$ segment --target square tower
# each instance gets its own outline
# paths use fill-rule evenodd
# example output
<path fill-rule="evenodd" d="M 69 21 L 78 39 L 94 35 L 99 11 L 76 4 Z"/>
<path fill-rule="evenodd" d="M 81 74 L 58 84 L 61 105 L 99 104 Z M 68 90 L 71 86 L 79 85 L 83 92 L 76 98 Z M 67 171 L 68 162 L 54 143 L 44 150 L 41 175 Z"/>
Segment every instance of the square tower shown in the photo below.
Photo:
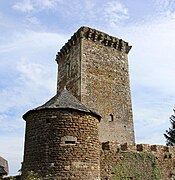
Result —
<path fill-rule="evenodd" d="M 127 143 L 131 144 L 135 143 L 131 99 L 129 78 L 128 65 L 128 54 L 131 48 L 127 42 L 91 28 L 87 27 L 81 27 L 68 41 L 57 54 L 56 60 L 58 64 L 58 74 L 57 93 L 59 93 L 63 90 L 64 86 L 85 105 L 89 108 L 100 114 L 102 117 L 99 127 L 99 136 L 101 142 L 112 141 L 116 141 L 119 143 Z"/>

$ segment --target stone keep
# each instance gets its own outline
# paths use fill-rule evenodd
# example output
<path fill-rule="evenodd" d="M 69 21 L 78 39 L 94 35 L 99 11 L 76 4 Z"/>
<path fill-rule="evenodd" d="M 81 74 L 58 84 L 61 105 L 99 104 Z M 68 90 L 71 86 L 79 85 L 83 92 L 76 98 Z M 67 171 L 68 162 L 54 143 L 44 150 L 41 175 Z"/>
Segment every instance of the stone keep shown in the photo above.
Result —
<path fill-rule="evenodd" d="M 22 169 L 22 180 L 26 179 L 28 173 L 32 171 L 43 179 L 56 180 L 80 179 L 89 180 L 100 180 L 100 147 L 98 133 L 98 125 L 101 117 L 87 108 L 65 89 L 60 94 L 55 96 L 45 104 L 35 109 L 28 111 L 23 117 L 26 122 L 26 133 L 25 138 L 24 159 Z"/>
<path fill-rule="evenodd" d="M 127 42 L 108 35 L 102 32 L 86 27 L 81 27 L 62 48 L 58 53 L 56 59 L 58 66 L 58 78 L 57 89 L 59 94 L 63 89 L 65 85 L 68 90 L 84 104 L 102 116 L 101 122 L 99 126 L 99 137 L 101 142 L 112 141 L 117 141 L 122 144 L 126 142 L 132 144 L 135 142 L 134 137 L 134 133 L 131 101 L 129 77 L 128 66 L 128 54 L 131 48 Z"/>

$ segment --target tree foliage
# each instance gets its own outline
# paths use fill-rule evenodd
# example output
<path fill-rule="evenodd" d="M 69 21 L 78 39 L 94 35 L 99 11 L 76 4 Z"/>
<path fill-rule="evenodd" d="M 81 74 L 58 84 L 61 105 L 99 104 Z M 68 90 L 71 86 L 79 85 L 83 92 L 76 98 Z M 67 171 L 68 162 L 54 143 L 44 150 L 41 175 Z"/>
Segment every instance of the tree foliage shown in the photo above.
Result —
<path fill-rule="evenodd" d="M 166 145 L 169 146 L 175 146 L 175 115 L 174 116 L 173 114 L 170 118 L 171 128 L 168 129 L 170 130 L 166 130 L 166 134 L 164 134 L 164 135 L 166 139 Z M 174 114 L 175 114 L 175 110 L 174 108 L 173 112 L 174 110 Z"/>

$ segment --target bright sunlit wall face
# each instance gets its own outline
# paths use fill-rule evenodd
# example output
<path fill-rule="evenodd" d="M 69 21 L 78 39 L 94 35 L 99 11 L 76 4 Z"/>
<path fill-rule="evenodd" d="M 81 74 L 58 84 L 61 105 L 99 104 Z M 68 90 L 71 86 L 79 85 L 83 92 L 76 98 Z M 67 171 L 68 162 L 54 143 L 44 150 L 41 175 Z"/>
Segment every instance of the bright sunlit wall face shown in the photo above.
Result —
<path fill-rule="evenodd" d="M 89 28 L 80 28 L 62 49 L 58 54 L 57 58 L 58 66 L 58 94 L 66 86 L 82 103 L 102 116 L 102 119 L 99 126 L 99 137 L 101 142 L 112 141 L 118 141 L 119 143 L 123 143 L 127 142 L 131 144 L 135 142 L 134 133 L 131 98 L 129 78 L 128 65 L 128 54 L 131 47 L 124 41 L 108 35 L 99 31 Z M 112 117 L 112 121 L 108 119 Z"/>

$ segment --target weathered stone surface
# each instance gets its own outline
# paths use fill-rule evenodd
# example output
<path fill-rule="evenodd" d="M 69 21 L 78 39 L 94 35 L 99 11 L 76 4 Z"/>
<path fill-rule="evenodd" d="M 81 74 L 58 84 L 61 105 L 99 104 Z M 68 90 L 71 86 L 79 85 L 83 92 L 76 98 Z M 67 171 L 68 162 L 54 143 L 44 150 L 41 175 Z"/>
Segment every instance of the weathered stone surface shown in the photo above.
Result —
<path fill-rule="evenodd" d="M 98 119 L 87 113 L 73 110 L 69 109 L 45 109 L 43 110 L 33 111 L 27 114 L 26 119 L 26 124 L 25 147 L 23 169 L 23 179 L 25 179 L 27 172 L 33 171 L 44 179 L 48 176 L 48 180 L 57 179 L 79 179 L 90 180 L 88 179 L 96 180 L 100 178 L 100 167 L 99 163 L 100 159 L 100 154 L 98 131 Z"/>
<path fill-rule="evenodd" d="M 101 180 L 126 179 L 141 180 L 139 179 L 150 180 L 172 180 L 175 176 L 175 147 L 171 147 L 159 145 L 151 145 L 145 144 L 131 145 L 126 143 L 124 144 L 119 144 L 116 142 L 105 142 L 107 143 L 102 143 L 101 148 L 102 148 L 101 153 L 100 160 Z"/>
<path fill-rule="evenodd" d="M 24 161 L 22 169 L 22 179 L 24 180 L 28 172 L 33 171 L 44 179 L 55 180 L 111 180 L 115 179 L 152 180 L 172 180 L 175 176 L 175 147 L 161 146 L 163 145 L 134 144 L 134 132 L 132 114 L 127 55 L 132 47 L 128 43 L 91 28 L 83 27 L 76 32 L 60 51 L 57 56 L 58 68 L 58 86 L 57 95 L 43 105 L 26 113 L 23 117 L 26 121 L 26 129 L 25 144 Z M 65 86 L 74 96 L 68 94 L 63 90 Z M 99 125 L 100 116 L 103 117 Z M 78 98 L 82 103 L 77 100 Z M 100 145 L 99 140 L 102 142 Z"/>
<path fill-rule="evenodd" d="M 127 142 L 133 144 L 134 142 L 134 133 L 132 113 L 129 79 L 127 54 L 131 47 L 125 42 L 101 32 L 93 29 L 83 27 L 79 29 L 69 41 L 71 45 L 66 44 L 61 50 L 57 57 L 58 67 L 58 93 L 61 92 L 64 86 L 70 91 L 84 104 L 102 116 L 102 120 L 99 126 L 99 131 L 100 141 L 104 142 L 107 141 L 117 141 L 121 143 Z M 108 119 L 112 116 L 112 120 Z"/>
<path fill-rule="evenodd" d="M 0 177 L 4 175 L 7 175 L 9 170 L 8 169 L 8 161 L 4 159 L 4 158 L 0 156 Z"/>

